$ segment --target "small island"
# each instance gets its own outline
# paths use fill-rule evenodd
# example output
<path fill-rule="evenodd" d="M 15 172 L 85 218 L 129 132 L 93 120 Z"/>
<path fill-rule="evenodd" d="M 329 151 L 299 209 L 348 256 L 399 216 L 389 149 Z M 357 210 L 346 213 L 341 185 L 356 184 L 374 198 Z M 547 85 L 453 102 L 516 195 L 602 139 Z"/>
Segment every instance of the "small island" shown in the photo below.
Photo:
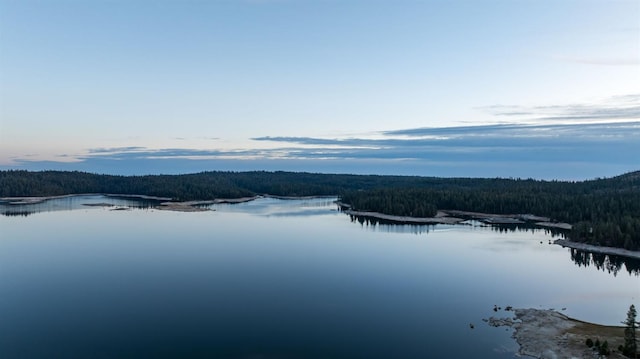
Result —
<path fill-rule="evenodd" d="M 531 308 L 515 309 L 507 308 L 514 311 L 513 317 L 498 317 L 494 316 L 484 320 L 491 326 L 498 327 L 506 326 L 514 329 L 513 337 L 520 346 L 519 354 L 536 358 L 545 359 L 558 358 L 556 359 L 587 358 L 596 357 L 600 354 L 609 358 L 617 358 L 621 359 L 631 357 L 623 354 L 629 354 L 629 347 L 633 347 L 632 339 L 637 340 L 635 331 L 637 327 L 635 320 L 635 307 L 631 305 L 628 315 L 628 326 L 607 326 L 590 323 L 571 318 L 561 313 L 551 309 L 535 309 Z M 628 328 L 634 328 L 630 332 Z"/>

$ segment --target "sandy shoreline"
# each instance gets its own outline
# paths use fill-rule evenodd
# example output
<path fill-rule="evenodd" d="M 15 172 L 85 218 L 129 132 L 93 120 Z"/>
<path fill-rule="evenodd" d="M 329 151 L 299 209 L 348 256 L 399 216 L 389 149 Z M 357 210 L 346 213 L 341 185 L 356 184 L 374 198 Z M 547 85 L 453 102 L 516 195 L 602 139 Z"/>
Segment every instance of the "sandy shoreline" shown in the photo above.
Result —
<path fill-rule="evenodd" d="M 553 228 L 567 230 L 571 230 L 573 225 L 561 222 L 554 222 L 551 218 L 547 217 L 538 216 L 531 214 L 493 214 L 476 212 L 453 210 L 442 210 L 449 215 L 459 217 L 470 218 L 475 219 L 487 224 L 524 224 L 533 222 L 535 225 L 548 228 Z"/>
<path fill-rule="evenodd" d="M 515 309 L 513 318 L 509 317 L 503 318 L 493 317 L 484 320 L 490 325 L 495 327 L 508 326 L 514 329 L 513 337 L 520 346 L 519 354 L 539 358 L 571 359 L 576 358 L 595 358 L 594 351 L 586 346 L 586 339 L 590 338 L 594 340 L 607 341 L 612 352 L 608 358 L 626 358 L 616 350 L 624 341 L 624 328 L 616 326 L 605 326 L 576 320 L 554 310 L 532 309 Z"/>
<path fill-rule="evenodd" d="M 362 211 L 353 210 L 350 205 L 337 201 L 336 203 L 343 208 L 343 212 L 350 215 L 374 218 L 400 223 L 445 224 L 454 224 L 462 222 L 467 219 L 474 219 L 489 225 L 498 224 L 523 224 L 530 223 L 541 227 L 571 230 L 571 224 L 559 222 L 553 222 L 550 218 L 538 216 L 530 214 L 495 214 L 455 210 L 439 210 L 435 217 L 422 217 L 400 216 L 390 215 L 378 212 Z"/>
<path fill-rule="evenodd" d="M 640 259 L 640 252 L 636 251 L 632 251 L 621 248 L 600 246 L 597 246 L 584 243 L 580 243 L 562 239 L 554 240 L 554 244 L 561 245 L 562 247 L 566 247 L 581 250 L 588 252 L 610 255 L 615 255 L 619 256 L 632 258 L 636 259 Z"/>
<path fill-rule="evenodd" d="M 568 223 L 552 222 L 550 218 L 546 217 L 537 216 L 530 214 L 494 214 L 454 210 L 439 210 L 435 217 L 422 217 L 400 216 L 390 215 L 378 212 L 362 211 L 353 210 L 349 205 L 342 203 L 338 201 L 337 204 L 343 208 L 343 212 L 350 215 L 375 218 L 393 222 L 404 223 L 429 224 L 456 224 L 462 222 L 467 219 L 474 219 L 490 225 L 511 224 L 522 224 L 531 223 L 541 227 L 571 230 L 572 226 Z"/>
<path fill-rule="evenodd" d="M 159 201 L 169 201 L 172 199 L 168 197 L 161 197 L 145 195 L 139 195 L 119 194 L 99 194 L 108 197 L 133 198 L 136 199 L 161 200 Z"/>
<path fill-rule="evenodd" d="M 342 211 L 349 215 L 364 217 L 374 218 L 394 222 L 403 223 L 426 224 L 456 224 L 465 220 L 461 218 L 451 217 L 445 215 L 432 217 L 420 217 L 398 216 L 383 214 L 384 213 L 373 212 L 357 211 L 349 209 Z M 443 212 L 439 212 L 443 214 Z"/>

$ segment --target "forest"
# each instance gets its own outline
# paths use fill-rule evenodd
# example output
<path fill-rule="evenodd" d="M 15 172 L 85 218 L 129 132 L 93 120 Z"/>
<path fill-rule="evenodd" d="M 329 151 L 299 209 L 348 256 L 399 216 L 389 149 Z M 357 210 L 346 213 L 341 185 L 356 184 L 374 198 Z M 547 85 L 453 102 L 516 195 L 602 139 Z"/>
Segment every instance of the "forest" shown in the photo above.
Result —
<path fill-rule="evenodd" d="M 556 221 L 570 223 L 574 228 L 566 234 L 568 239 L 578 242 L 636 250 L 640 250 L 640 170 L 614 177 L 584 181 L 548 181 L 528 179 L 481 178 L 453 178 L 303 173 L 293 172 L 224 172 L 216 171 L 178 175 L 116 176 L 81 172 L 47 171 L 37 172 L 10 170 L 0 172 L 0 197 L 43 196 L 89 193 L 137 194 L 172 198 L 177 201 L 235 198 L 265 194 L 281 196 L 306 196 L 335 195 L 358 211 L 371 211 L 394 215 L 421 217 L 433 216 L 437 210 L 458 210 L 502 214 L 531 214 L 549 217 Z"/>

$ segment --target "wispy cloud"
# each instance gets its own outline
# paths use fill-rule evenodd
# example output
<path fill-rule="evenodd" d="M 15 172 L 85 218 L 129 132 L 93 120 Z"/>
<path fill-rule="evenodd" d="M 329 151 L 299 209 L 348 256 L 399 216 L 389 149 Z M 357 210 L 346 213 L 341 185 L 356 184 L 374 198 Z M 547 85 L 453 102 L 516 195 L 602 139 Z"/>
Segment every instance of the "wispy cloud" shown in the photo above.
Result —
<path fill-rule="evenodd" d="M 399 135 L 412 137 L 441 136 L 449 141 L 436 140 L 430 142 L 436 144 L 462 140 L 466 143 L 473 143 L 477 138 L 481 141 L 490 141 L 495 144 L 495 141 L 511 141 L 516 137 L 520 143 L 531 141 L 542 144 L 543 138 L 554 139 L 562 139 L 563 143 L 572 142 L 576 140 L 583 141 L 587 139 L 594 141 L 604 138 L 616 137 L 623 138 L 637 138 L 640 134 L 640 122 L 616 122 L 610 123 L 568 124 L 542 124 L 534 125 L 504 124 L 473 126 L 447 127 L 437 128 L 422 128 L 388 131 L 383 133 L 390 136 Z"/>
<path fill-rule="evenodd" d="M 640 66 L 640 57 L 635 56 L 623 57 L 581 57 L 558 55 L 552 57 L 559 61 L 569 62 L 573 63 L 589 65 L 604 66 Z"/>
<path fill-rule="evenodd" d="M 478 108 L 495 116 L 527 118 L 530 121 L 551 121 L 557 123 L 577 123 L 610 121 L 629 120 L 640 120 L 640 94 L 628 94 L 630 95 L 614 96 L 595 103 L 583 104 L 550 105 L 538 106 L 496 105 L 481 107 Z"/>
<path fill-rule="evenodd" d="M 312 160 L 410 160 L 443 162 L 474 161 L 558 162 L 563 161 L 613 161 L 638 163 L 636 154 L 640 152 L 640 122 L 618 122 L 618 123 L 527 125 L 494 125 L 436 128 L 420 128 L 381 132 L 381 138 L 372 139 L 362 138 L 332 139 L 307 137 L 267 137 L 253 138 L 257 142 L 269 141 L 283 146 L 237 150 L 202 150 L 178 148 L 152 149 L 140 147 L 102 148 L 90 149 L 87 154 L 78 158 L 85 161 L 110 159 L 119 161 L 183 159 L 188 160 L 260 160 L 281 159 Z"/>
<path fill-rule="evenodd" d="M 88 154 L 78 156 L 79 159 L 88 160 L 96 158 L 120 160 L 131 159 L 162 159 L 173 158 L 196 159 L 219 158 L 249 158 L 261 155 L 263 151 L 258 149 L 238 150 L 229 151 L 212 149 L 210 150 L 176 148 L 154 149 L 143 147 L 119 147 L 117 148 L 96 148 L 88 150 Z"/>
<path fill-rule="evenodd" d="M 59 162 L 38 162 L 33 158 L 25 156 L 14 160 L 20 168 L 39 169 L 49 168 L 76 169 L 107 173 L 117 171 L 124 174 L 163 173 L 175 173 L 217 169 L 226 170 L 293 170 L 333 172 L 454 176 L 513 176 L 542 178 L 575 179 L 612 175 L 640 168 L 640 94 L 610 97 L 601 103 L 539 106 L 492 105 L 482 109 L 509 119 L 511 123 L 433 128 L 412 128 L 350 136 L 345 138 L 278 136 L 253 137 L 251 147 L 233 150 L 216 148 L 198 149 L 177 147 L 163 148 L 151 148 L 140 146 L 91 148 L 81 155 L 69 155 Z"/>
<path fill-rule="evenodd" d="M 144 147 L 134 146 L 130 146 L 126 147 L 122 147 L 102 148 L 92 148 L 87 150 L 91 154 L 98 154 L 117 153 L 128 152 L 143 151 L 147 148 Z"/>

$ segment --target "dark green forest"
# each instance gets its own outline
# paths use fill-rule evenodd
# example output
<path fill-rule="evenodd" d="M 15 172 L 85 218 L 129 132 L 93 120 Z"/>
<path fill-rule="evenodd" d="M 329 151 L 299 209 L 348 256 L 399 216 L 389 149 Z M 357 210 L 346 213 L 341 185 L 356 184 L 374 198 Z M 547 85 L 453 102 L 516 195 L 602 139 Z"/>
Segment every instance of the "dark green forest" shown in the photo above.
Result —
<path fill-rule="evenodd" d="M 172 198 L 177 201 L 235 198 L 265 194 L 281 196 L 339 195 L 341 201 L 360 211 L 372 211 L 394 215 L 421 217 L 433 216 L 437 210 L 457 210 L 504 214 L 532 214 L 549 217 L 556 221 L 570 223 L 575 227 L 565 235 L 571 240 L 593 244 L 640 250 L 640 171 L 610 178 L 576 182 L 523 179 L 452 178 L 299 173 L 285 172 L 207 172 L 179 175 L 117 176 L 75 172 L 47 171 L 38 172 L 17 171 L 0 171 L 0 197 L 33 196 L 46 196 L 88 193 L 137 194 Z"/>

